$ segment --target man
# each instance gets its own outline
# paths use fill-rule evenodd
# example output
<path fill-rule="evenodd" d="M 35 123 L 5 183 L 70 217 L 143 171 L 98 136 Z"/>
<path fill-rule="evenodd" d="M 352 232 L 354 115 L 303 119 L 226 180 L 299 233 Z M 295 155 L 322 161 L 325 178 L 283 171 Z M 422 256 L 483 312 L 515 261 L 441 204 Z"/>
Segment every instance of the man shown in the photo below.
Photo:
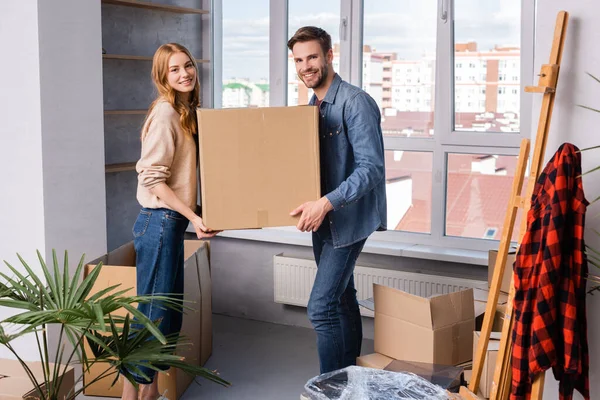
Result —
<path fill-rule="evenodd" d="M 373 99 L 364 91 L 343 81 L 333 70 L 333 54 L 330 35 L 320 28 L 308 26 L 299 29 L 289 41 L 287 46 L 292 51 L 298 77 L 315 92 L 309 104 L 318 106 L 320 114 L 320 129 L 321 190 L 324 196 L 317 201 L 304 203 L 292 211 L 291 215 L 300 215 L 297 227 L 300 231 L 313 232 L 313 250 L 318 269 L 308 306 L 308 316 L 317 334 L 317 343 L 321 374 L 356 364 L 356 358 L 360 355 L 362 339 L 362 324 L 354 284 L 353 273 L 356 261 L 369 235 L 376 230 L 386 230 L 386 205 L 384 151 L 379 108 Z"/>

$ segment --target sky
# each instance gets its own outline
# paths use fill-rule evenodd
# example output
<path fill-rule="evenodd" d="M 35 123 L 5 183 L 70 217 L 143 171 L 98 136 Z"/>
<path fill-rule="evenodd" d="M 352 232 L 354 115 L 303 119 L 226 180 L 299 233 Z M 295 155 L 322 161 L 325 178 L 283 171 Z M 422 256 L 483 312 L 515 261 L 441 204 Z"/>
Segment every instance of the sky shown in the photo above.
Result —
<path fill-rule="evenodd" d="M 436 0 L 364 0 L 364 44 L 382 52 L 397 52 L 400 59 L 420 59 L 425 53 L 434 54 L 438 9 Z M 244 78 L 256 81 L 269 78 L 269 0 L 223 0 L 223 79 Z M 520 33 L 520 0 L 455 0 L 455 42 L 476 41 L 480 50 L 488 50 L 498 46 L 518 46 Z M 289 0 L 288 38 L 298 28 L 304 25 L 317 25 L 329 32 L 334 43 L 339 41 L 340 0 Z"/>

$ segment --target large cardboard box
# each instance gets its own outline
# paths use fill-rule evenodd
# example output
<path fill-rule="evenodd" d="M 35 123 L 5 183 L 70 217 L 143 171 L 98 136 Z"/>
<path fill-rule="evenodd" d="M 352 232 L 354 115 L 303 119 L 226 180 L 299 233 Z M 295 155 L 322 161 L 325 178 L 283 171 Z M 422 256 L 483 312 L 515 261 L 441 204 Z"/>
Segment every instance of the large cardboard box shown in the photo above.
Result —
<path fill-rule="evenodd" d="M 484 363 L 482 369 L 482 375 L 481 375 L 479 388 L 480 392 L 484 397 L 489 398 L 497 359 L 497 355 L 500 346 L 501 332 L 492 332 L 489 340 Z M 480 336 L 480 331 L 474 331 L 473 350 L 473 354 L 475 354 Z"/>
<path fill-rule="evenodd" d="M 290 212 L 304 202 L 320 199 L 319 120 L 317 106 L 296 106 L 240 109 L 198 109 L 202 211 L 203 221 L 207 227 L 216 230 L 255 228 L 296 225 L 299 219 L 289 216 Z"/>
<path fill-rule="evenodd" d="M 20 400 L 24 399 L 31 400 L 39 400 L 39 395 L 30 379 L 20 363 L 15 360 L 0 359 L 0 399 L 5 400 Z M 59 392 L 58 399 L 64 400 L 69 393 L 75 387 L 74 369 L 70 365 L 65 371 Z M 43 383 L 44 378 L 42 362 L 28 362 L 27 365 L 31 370 L 35 378 L 39 383 Z M 52 370 L 55 364 L 50 364 Z M 65 366 L 61 366 L 60 368 L 61 372 Z"/>
<path fill-rule="evenodd" d="M 425 298 L 407 293 L 390 287 L 374 284 L 375 319 L 374 324 L 375 335 L 374 346 L 376 352 L 395 359 L 447 365 L 456 365 L 472 359 L 472 343 L 474 327 L 474 310 L 473 289 Z"/>
<path fill-rule="evenodd" d="M 184 281 L 184 300 L 187 306 L 195 310 L 187 310 L 183 316 L 181 335 L 185 337 L 193 345 L 180 346 L 176 353 L 185 358 L 188 363 L 199 366 L 204 364 L 210 356 L 212 349 L 212 322 L 211 283 L 208 253 L 208 242 L 196 240 L 186 240 L 184 246 Z M 135 251 L 132 241 L 87 265 L 84 270 L 86 276 L 99 262 L 103 262 L 102 270 L 91 292 L 90 296 L 104 288 L 121 283 L 121 289 L 131 288 L 125 295 L 136 295 L 136 285 Z M 158 374 L 159 390 L 161 394 L 167 390 L 167 398 L 178 400 L 195 378 L 179 370 L 171 370 Z M 114 375 L 106 379 L 102 379 L 85 389 L 84 394 L 91 396 L 121 397 L 123 376 L 111 387 Z M 106 364 L 99 364 L 93 366 L 88 374 L 84 374 L 84 382 L 90 382 L 107 368 Z M 125 316 L 126 310 L 120 310 L 119 315 Z M 88 357 L 92 354 L 88 350 Z"/>
<path fill-rule="evenodd" d="M 501 284 L 501 291 L 508 294 L 511 284 L 512 286 L 513 272 L 513 265 L 517 255 L 513 252 L 507 254 L 507 256 L 504 273 L 502 277 Z M 491 286 L 492 279 L 498 252 L 497 250 L 490 250 L 488 257 L 488 286 L 492 287 Z"/>

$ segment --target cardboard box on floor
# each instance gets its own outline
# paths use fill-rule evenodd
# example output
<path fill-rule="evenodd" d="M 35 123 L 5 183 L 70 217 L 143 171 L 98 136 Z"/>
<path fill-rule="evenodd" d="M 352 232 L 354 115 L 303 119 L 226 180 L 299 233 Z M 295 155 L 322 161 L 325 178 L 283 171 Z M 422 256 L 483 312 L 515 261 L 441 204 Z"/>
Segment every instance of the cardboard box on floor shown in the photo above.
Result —
<path fill-rule="evenodd" d="M 296 106 L 290 107 L 246 108 L 242 109 L 197 109 L 199 130 L 202 215 L 204 224 L 214 230 L 257 228 L 296 225 L 298 220 L 288 214 L 302 203 L 320 198 L 319 129 L 319 119 L 317 106 Z"/>
<path fill-rule="evenodd" d="M 194 311 L 187 310 L 183 316 L 182 328 L 181 333 L 192 344 L 179 347 L 176 354 L 183 356 L 188 363 L 199 366 L 204 364 L 210 356 L 212 349 L 212 321 L 211 282 L 208 251 L 208 242 L 196 240 L 186 240 L 184 246 L 184 299 L 187 306 L 194 309 Z M 132 288 L 124 295 L 136 295 L 136 285 L 135 250 L 132 241 L 87 265 L 84 270 L 86 276 L 99 262 L 103 262 L 102 270 L 89 296 L 111 285 L 121 284 L 121 289 Z M 179 399 L 195 378 L 179 370 L 171 370 L 158 374 L 159 390 L 161 394 L 167 389 L 167 397 L 172 400 Z M 84 394 L 90 396 L 121 397 L 123 376 L 111 387 L 114 375 L 104 379 L 100 380 L 85 389 Z M 93 366 L 88 374 L 84 374 L 84 383 L 89 382 L 106 370 L 107 365 L 99 363 Z M 121 310 L 118 315 L 125 316 L 125 310 Z M 89 349 L 87 349 L 88 357 L 92 357 Z"/>
<path fill-rule="evenodd" d="M 473 333 L 475 325 L 473 289 L 426 298 L 410 294 L 390 287 L 374 284 L 375 319 L 374 323 L 375 337 L 375 352 L 397 360 L 413 361 L 447 365 L 456 365 L 472 359 Z"/>
<path fill-rule="evenodd" d="M 24 399 L 31 400 L 40 400 L 39 394 L 21 364 L 15 360 L 0 359 L 0 399 L 5 400 L 20 400 Z M 64 399 L 75 386 L 74 369 L 70 365 L 63 375 L 63 380 L 59 392 L 58 399 Z M 28 362 L 27 364 L 39 384 L 44 381 L 43 367 L 41 362 Z M 50 364 L 51 372 L 55 365 Z M 60 366 L 61 372 L 65 366 Z"/>
<path fill-rule="evenodd" d="M 513 277 L 513 265 L 517 255 L 513 252 L 507 255 L 504 274 L 502 278 L 501 285 L 501 292 L 508 294 Z M 497 250 L 490 250 L 488 257 L 488 286 L 490 288 L 498 252 Z"/>
<path fill-rule="evenodd" d="M 485 360 L 482 369 L 482 374 L 480 380 L 479 391 L 484 397 L 489 398 L 497 359 L 497 355 L 500 346 L 501 332 L 494 331 L 490 335 L 490 339 L 488 343 Z M 474 332 L 473 349 L 473 354 L 475 354 L 480 334 L 479 330 Z"/>

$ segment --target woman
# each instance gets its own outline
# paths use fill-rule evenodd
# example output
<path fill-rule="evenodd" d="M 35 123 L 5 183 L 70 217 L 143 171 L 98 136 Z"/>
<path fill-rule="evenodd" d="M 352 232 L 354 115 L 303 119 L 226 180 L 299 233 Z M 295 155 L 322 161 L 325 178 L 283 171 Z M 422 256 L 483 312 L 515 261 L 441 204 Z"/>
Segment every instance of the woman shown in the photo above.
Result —
<path fill-rule="evenodd" d="M 212 237 L 218 232 L 211 232 L 205 227 L 201 218 L 195 212 L 197 196 L 197 123 L 195 110 L 199 103 L 199 87 L 197 69 L 193 58 L 187 48 L 175 43 L 161 45 L 153 57 L 152 78 L 159 94 L 150 107 L 141 134 L 142 145 L 141 156 L 136 166 L 138 177 L 137 198 L 142 208 L 132 229 L 137 259 L 137 294 L 141 295 L 183 293 L 184 233 L 190 221 L 199 239 Z M 138 309 L 152 321 L 160 320 L 159 329 L 165 335 L 178 334 L 181 328 L 182 316 L 180 312 L 162 307 L 157 303 L 140 304 Z M 150 381 L 132 372 L 136 382 L 140 384 L 139 393 L 142 400 L 156 400 L 159 396 L 155 370 L 141 367 L 142 372 L 149 377 Z M 138 400 L 138 390 L 125 378 L 122 400 Z"/>

